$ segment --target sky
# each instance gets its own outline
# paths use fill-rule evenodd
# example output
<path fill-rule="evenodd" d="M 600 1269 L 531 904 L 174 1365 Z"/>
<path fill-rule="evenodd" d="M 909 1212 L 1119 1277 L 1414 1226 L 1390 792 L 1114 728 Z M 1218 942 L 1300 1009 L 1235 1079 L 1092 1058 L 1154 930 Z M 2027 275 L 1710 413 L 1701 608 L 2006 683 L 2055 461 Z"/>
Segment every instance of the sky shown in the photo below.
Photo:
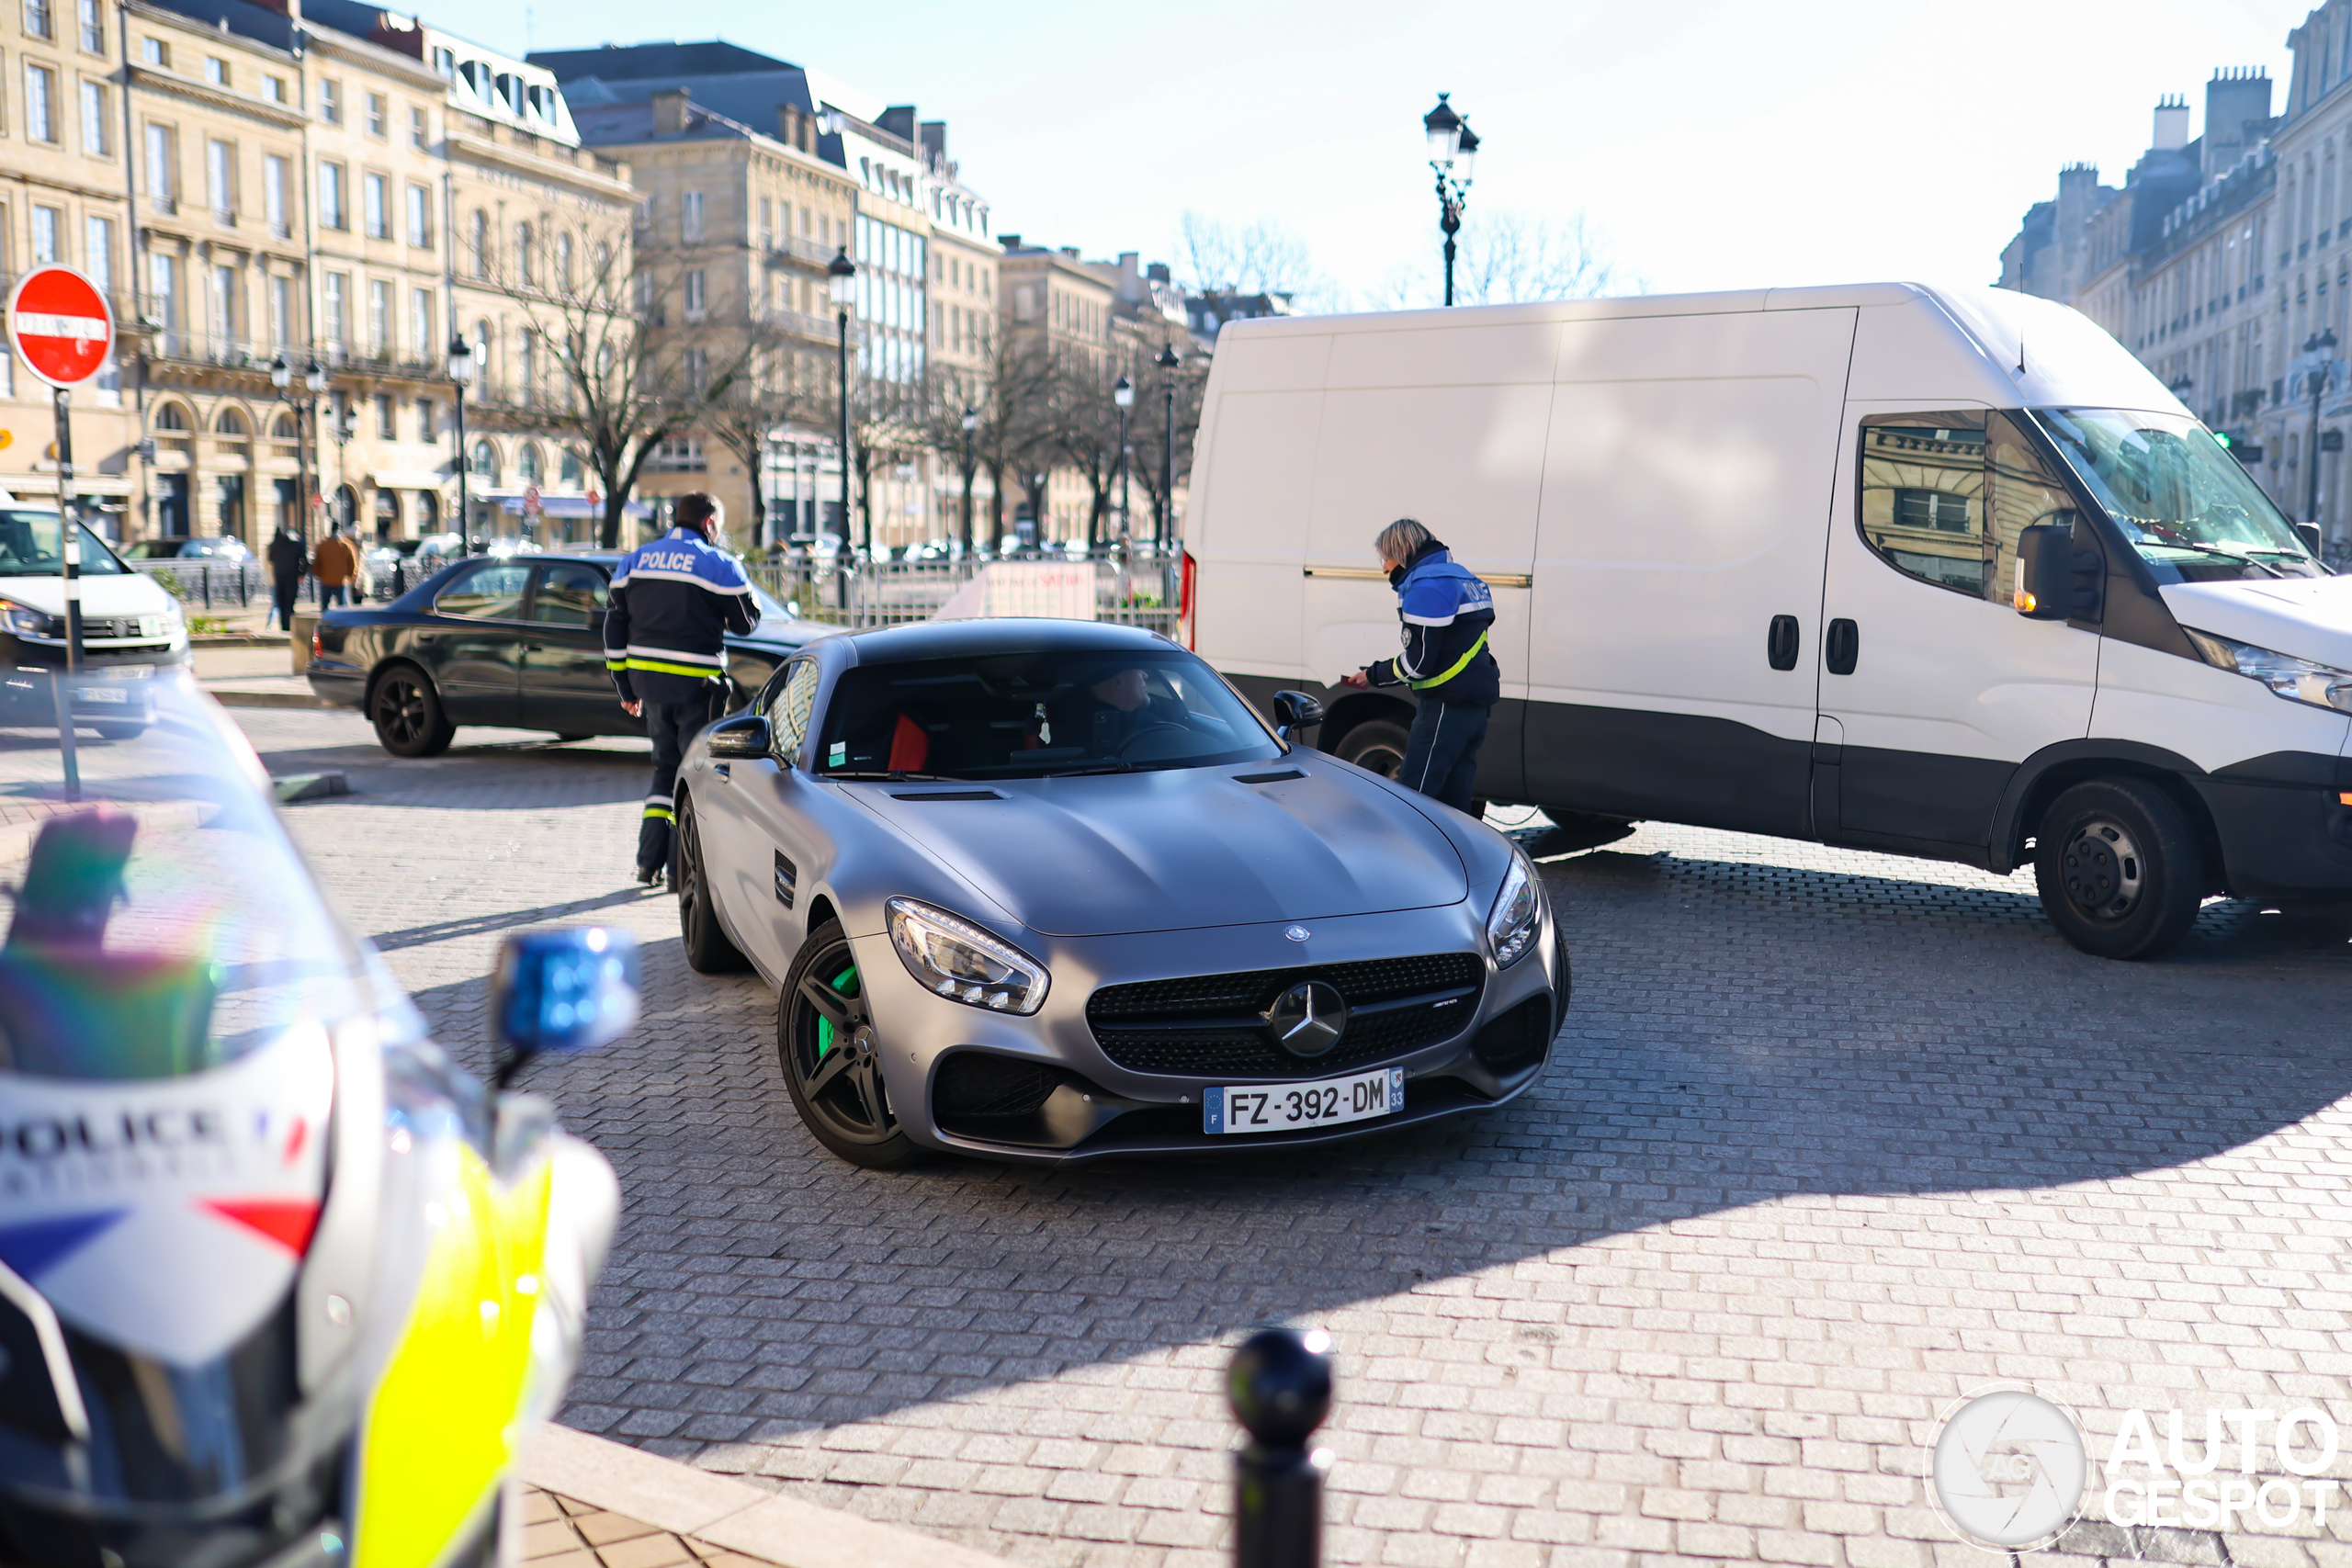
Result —
<path fill-rule="evenodd" d="M 1581 215 L 1620 273 L 1657 293 L 1901 277 L 1989 283 L 2029 205 L 2052 195 L 2062 164 L 2087 160 L 2115 185 L 2146 147 L 2158 96 L 2186 94 L 2201 135 L 2203 85 L 2218 66 L 2267 66 L 2283 107 L 2290 59 L 2284 39 L 2311 6 L 2275 0 L 1983 0 L 1971 5 L 1689 0 L 1678 6 L 1578 0 L 1408 6 L 1391 1 L 1196 0 L 1182 7 L 900 1 L 889 6 L 705 0 L 692 10 L 703 31 L 850 81 L 949 125 L 949 152 L 992 207 L 995 230 L 1107 258 L 1126 250 L 1173 261 L 1185 212 L 1238 227 L 1271 219 L 1298 235 L 1340 299 L 1370 300 L 1438 266 L 1437 208 L 1419 121 L 1443 89 L 1484 141 L 1464 227 L 1494 213 L 1561 225 Z M 647 8 L 619 0 L 472 0 L 463 19 L 438 17 L 425 0 L 426 17 L 506 51 L 648 41 Z"/>

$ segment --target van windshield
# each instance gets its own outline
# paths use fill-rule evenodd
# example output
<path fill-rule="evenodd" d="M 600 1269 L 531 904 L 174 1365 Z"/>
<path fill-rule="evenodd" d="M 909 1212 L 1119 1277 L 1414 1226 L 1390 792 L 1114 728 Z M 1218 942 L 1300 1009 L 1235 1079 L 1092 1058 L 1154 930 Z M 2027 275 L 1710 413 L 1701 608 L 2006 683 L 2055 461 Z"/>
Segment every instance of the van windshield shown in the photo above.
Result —
<path fill-rule="evenodd" d="M 61 522 L 57 512 L 0 510 L 0 576 L 55 576 L 61 571 Z M 129 570 L 85 524 L 76 523 L 80 543 L 79 570 L 84 576 L 117 575 Z"/>
<path fill-rule="evenodd" d="M 2100 409 L 2036 410 L 2036 419 L 2080 479 L 2143 557 L 2167 581 L 2324 575 L 2296 531 L 2243 467 L 2195 419 L 2154 412 Z"/>

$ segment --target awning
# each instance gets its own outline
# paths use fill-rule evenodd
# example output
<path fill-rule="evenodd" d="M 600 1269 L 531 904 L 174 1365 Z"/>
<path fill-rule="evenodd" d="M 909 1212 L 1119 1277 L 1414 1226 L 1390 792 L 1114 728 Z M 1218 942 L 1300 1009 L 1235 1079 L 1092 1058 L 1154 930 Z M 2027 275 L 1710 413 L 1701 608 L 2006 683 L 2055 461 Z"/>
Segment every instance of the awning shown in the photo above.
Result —
<path fill-rule="evenodd" d="M 377 471 L 369 476 L 379 489 L 441 491 L 453 482 L 454 475 L 427 470 L 414 471 Z"/>
<path fill-rule="evenodd" d="M 35 493 L 54 496 L 59 489 L 55 474 L 0 474 L 0 491 L 20 494 Z M 77 495 L 128 497 L 132 493 L 132 483 L 128 478 L 109 476 L 77 476 L 73 484 Z"/>
<path fill-rule="evenodd" d="M 584 495 L 543 495 L 538 502 L 542 515 L 561 518 L 601 518 L 604 510 L 601 502 L 592 503 Z M 503 513 L 519 516 L 526 512 L 526 502 L 520 494 L 510 492 L 494 492 L 483 499 L 495 501 Z M 624 514 L 639 519 L 652 515 L 651 504 L 641 501 L 630 501 L 624 505 Z"/>

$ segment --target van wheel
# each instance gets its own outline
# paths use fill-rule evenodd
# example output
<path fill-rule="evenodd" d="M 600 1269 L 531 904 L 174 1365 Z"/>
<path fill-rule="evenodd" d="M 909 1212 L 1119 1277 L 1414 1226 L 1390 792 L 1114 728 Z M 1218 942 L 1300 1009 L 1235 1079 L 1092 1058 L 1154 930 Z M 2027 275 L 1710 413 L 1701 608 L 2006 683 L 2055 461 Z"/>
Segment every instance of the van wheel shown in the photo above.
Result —
<path fill-rule="evenodd" d="M 1348 730 L 1335 754 L 1346 761 L 1394 780 L 1404 756 L 1408 738 L 1406 727 L 1390 720 L 1369 720 Z"/>
<path fill-rule="evenodd" d="M 2068 942 L 2094 955 L 2120 959 L 2151 957 L 2179 942 L 2193 924 L 2207 884 L 2199 847 L 2180 807 L 2154 784 L 2134 780 L 2098 780 L 2074 785 L 2057 797 L 2037 825 L 2036 874 L 2040 896 L 2049 919 Z"/>

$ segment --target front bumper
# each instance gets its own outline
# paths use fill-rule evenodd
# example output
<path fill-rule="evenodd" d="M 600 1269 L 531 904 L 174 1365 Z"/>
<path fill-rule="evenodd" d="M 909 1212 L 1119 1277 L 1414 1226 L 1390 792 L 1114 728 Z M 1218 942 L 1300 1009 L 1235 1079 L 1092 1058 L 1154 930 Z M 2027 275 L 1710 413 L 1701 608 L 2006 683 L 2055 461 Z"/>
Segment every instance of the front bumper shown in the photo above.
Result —
<path fill-rule="evenodd" d="M 86 651 L 68 684 L 74 718 L 84 723 L 105 721 L 144 724 L 153 719 L 152 680 L 177 675 L 189 665 L 191 655 L 187 643 L 175 645 L 138 646 L 128 649 L 100 649 Z M 53 728 L 56 722 L 56 685 L 62 673 L 61 658 L 56 649 L 7 637 L 0 642 L 0 725 Z"/>
<path fill-rule="evenodd" d="M 2240 897 L 2295 901 L 2352 901 L 2352 755 L 2333 758 L 2308 752 L 2283 752 L 2191 781 L 2210 813 L 2222 851 L 2222 877 L 2230 895 Z"/>
<path fill-rule="evenodd" d="M 1567 961 L 1547 904 L 1539 947 L 1500 972 L 1485 956 L 1482 916 L 1463 906 L 1299 922 L 1312 931 L 1306 943 L 1291 942 L 1282 922 L 1169 933 L 1049 941 L 1024 934 L 1023 944 L 1052 971 L 1046 1005 L 1031 1019 L 988 1012 L 933 996 L 910 975 L 885 933 L 853 939 L 860 976 L 872 1010 L 891 1106 L 908 1137 L 926 1147 L 1022 1163 L 1065 1164 L 1120 1155 L 1163 1155 L 1308 1146 L 1351 1139 L 1502 1104 L 1525 1090 L 1540 1076 L 1566 1005 Z M 1277 1078 L 1243 1073 L 1200 1075 L 1135 1071 L 1108 1056 L 1087 1020 L 1087 1001 L 1100 987 L 1236 972 L 1303 968 L 1450 953 L 1476 954 L 1485 974 L 1475 1008 L 1443 1038 L 1395 1054 Z M 1208 1134 L 1204 1129 L 1204 1090 L 1215 1085 L 1294 1083 L 1394 1066 L 1406 1071 L 1405 1109 L 1364 1121 L 1261 1134 Z M 975 1135 L 968 1119 L 941 1118 L 933 1103 L 941 1067 L 954 1056 L 974 1051 L 1043 1067 L 1057 1085 L 1033 1115 L 992 1136 Z M 1511 1055 L 1498 1071 L 1481 1059 L 1505 1032 L 1541 1046 Z"/>

